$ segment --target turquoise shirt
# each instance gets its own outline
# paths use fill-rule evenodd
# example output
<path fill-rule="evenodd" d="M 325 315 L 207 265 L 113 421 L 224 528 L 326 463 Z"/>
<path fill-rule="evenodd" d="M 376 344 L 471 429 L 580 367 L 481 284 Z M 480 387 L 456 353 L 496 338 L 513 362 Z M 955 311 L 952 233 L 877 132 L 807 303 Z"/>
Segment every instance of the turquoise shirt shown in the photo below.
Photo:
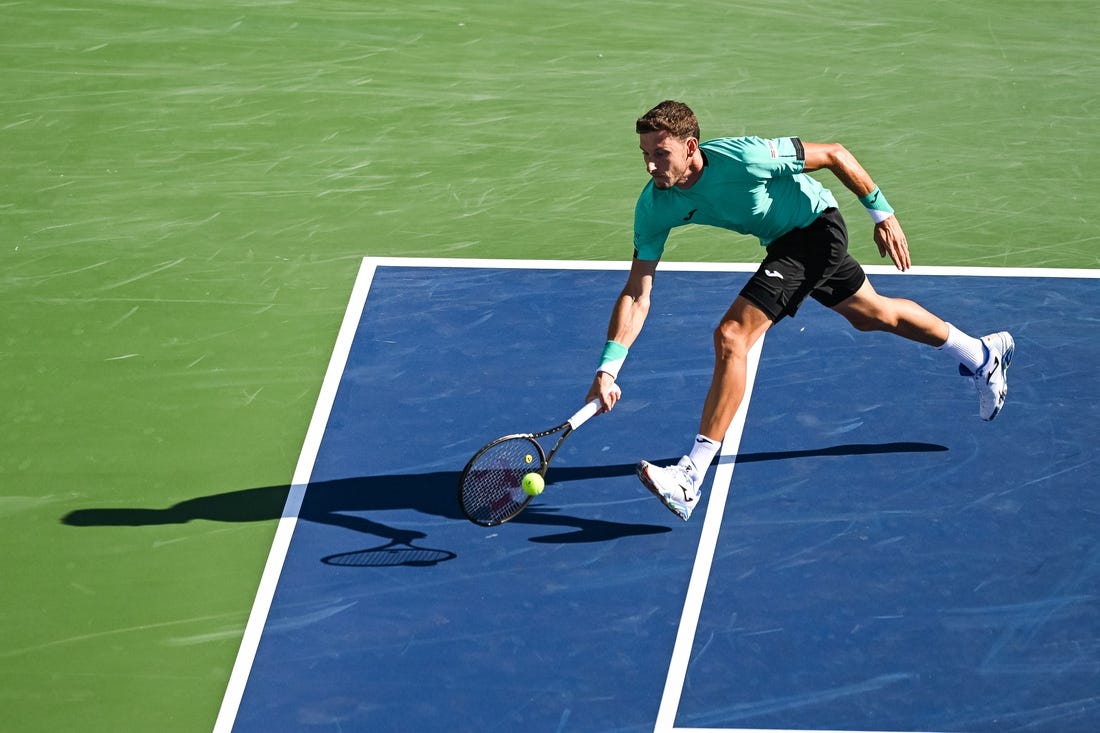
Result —
<path fill-rule="evenodd" d="M 804 149 L 798 137 L 767 139 L 755 137 L 717 138 L 700 144 L 706 163 L 700 178 L 690 189 L 657 189 L 651 179 L 642 192 L 635 207 L 634 242 L 637 259 L 660 260 L 671 228 L 690 224 L 710 225 L 757 237 L 763 247 L 794 229 L 809 226 L 824 209 L 838 206 L 833 194 L 819 182 L 804 173 Z"/>

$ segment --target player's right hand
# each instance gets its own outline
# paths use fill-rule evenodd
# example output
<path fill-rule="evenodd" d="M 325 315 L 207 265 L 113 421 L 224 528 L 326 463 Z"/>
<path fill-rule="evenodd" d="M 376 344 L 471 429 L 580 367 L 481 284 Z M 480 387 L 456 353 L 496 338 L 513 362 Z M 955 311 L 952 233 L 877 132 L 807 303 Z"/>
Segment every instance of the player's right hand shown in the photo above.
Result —
<path fill-rule="evenodd" d="M 601 412 L 607 412 L 613 409 L 615 405 L 621 396 L 621 390 L 616 383 L 613 377 L 609 374 L 601 371 L 596 373 L 589 391 L 586 397 L 586 402 L 599 398 L 602 406 Z"/>

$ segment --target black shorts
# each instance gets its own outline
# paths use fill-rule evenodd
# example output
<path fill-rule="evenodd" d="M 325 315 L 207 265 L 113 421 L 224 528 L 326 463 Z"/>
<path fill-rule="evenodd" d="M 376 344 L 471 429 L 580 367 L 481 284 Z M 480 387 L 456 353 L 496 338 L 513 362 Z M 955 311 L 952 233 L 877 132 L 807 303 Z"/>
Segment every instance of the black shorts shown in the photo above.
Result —
<path fill-rule="evenodd" d="M 828 208 L 808 227 L 796 229 L 782 236 L 767 247 L 767 254 L 760 267 L 743 288 L 741 295 L 765 312 L 774 323 L 787 316 L 793 317 L 808 295 L 831 309 L 852 295 L 865 283 L 866 275 L 860 264 L 848 253 L 846 225 L 837 208 Z"/>

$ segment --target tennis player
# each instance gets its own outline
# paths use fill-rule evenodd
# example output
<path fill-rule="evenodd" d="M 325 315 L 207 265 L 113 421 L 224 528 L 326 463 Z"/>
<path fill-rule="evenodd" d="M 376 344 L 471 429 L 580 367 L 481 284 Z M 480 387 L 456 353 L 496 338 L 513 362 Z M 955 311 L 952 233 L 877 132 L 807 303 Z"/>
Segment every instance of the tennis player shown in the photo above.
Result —
<path fill-rule="evenodd" d="M 1014 342 L 1008 331 L 977 338 L 964 333 L 911 300 L 883 296 L 874 290 L 860 264 L 848 253 L 846 227 L 832 192 L 806 173 L 827 168 L 863 204 L 874 225 L 874 239 L 882 257 L 888 256 L 899 271 L 912 266 L 906 236 L 884 195 L 854 156 L 840 144 L 803 142 L 798 138 L 724 137 L 701 143 L 698 119 L 686 104 L 669 100 L 660 104 L 635 121 L 649 180 L 635 204 L 634 257 L 626 284 L 612 307 L 607 341 L 587 399 L 599 397 L 606 411 L 613 408 L 620 394 L 615 383 L 629 349 L 642 329 L 648 313 L 655 272 L 671 228 L 691 224 L 710 225 L 757 237 L 766 249 L 762 264 L 737 296 L 714 331 L 715 362 L 712 381 L 703 407 L 699 431 L 690 449 L 676 465 L 662 467 L 641 460 L 636 471 L 643 484 L 686 522 L 700 499 L 702 481 L 743 398 L 749 351 L 773 324 L 795 313 L 808 296 L 839 313 L 858 331 L 885 331 L 938 349 L 959 363 L 960 373 L 972 380 L 978 392 L 980 418 L 990 421 L 1001 412 L 1007 392 L 1006 372 L 1014 353 Z"/>

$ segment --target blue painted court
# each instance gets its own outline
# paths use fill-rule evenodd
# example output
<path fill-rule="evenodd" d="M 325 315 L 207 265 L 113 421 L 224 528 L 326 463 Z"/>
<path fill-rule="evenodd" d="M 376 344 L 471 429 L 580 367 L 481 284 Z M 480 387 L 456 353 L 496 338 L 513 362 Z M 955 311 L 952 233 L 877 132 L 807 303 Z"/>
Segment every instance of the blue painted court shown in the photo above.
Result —
<path fill-rule="evenodd" d="M 708 478 L 708 500 L 685 525 L 654 500 L 632 475 L 637 460 L 676 460 L 694 434 L 711 370 L 710 332 L 747 277 L 746 267 L 661 267 L 649 320 L 622 373 L 623 402 L 577 431 L 550 467 L 547 491 L 513 522 L 488 530 L 463 521 L 455 497 L 458 474 L 476 448 L 500 434 L 550 428 L 580 407 L 602 345 L 610 305 L 625 279 L 625 265 L 367 260 L 360 274 L 217 727 L 224 731 L 573 731 L 1045 731 L 1095 733 L 1100 719 L 1100 489 L 1096 480 L 1100 345 L 1096 279 L 1075 273 L 1006 274 L 929 270 L 903 276 L 872 270 L 877 290 L 914 299 L 972 334 L 1011 329 L 1017 344 L 1007 407 L 993 424 L 979 421 L 976 395 L 942 354 L 888 335 L 856 333 L 838 316 L 812 302 L 767 334 L 742 423 Z"/>

